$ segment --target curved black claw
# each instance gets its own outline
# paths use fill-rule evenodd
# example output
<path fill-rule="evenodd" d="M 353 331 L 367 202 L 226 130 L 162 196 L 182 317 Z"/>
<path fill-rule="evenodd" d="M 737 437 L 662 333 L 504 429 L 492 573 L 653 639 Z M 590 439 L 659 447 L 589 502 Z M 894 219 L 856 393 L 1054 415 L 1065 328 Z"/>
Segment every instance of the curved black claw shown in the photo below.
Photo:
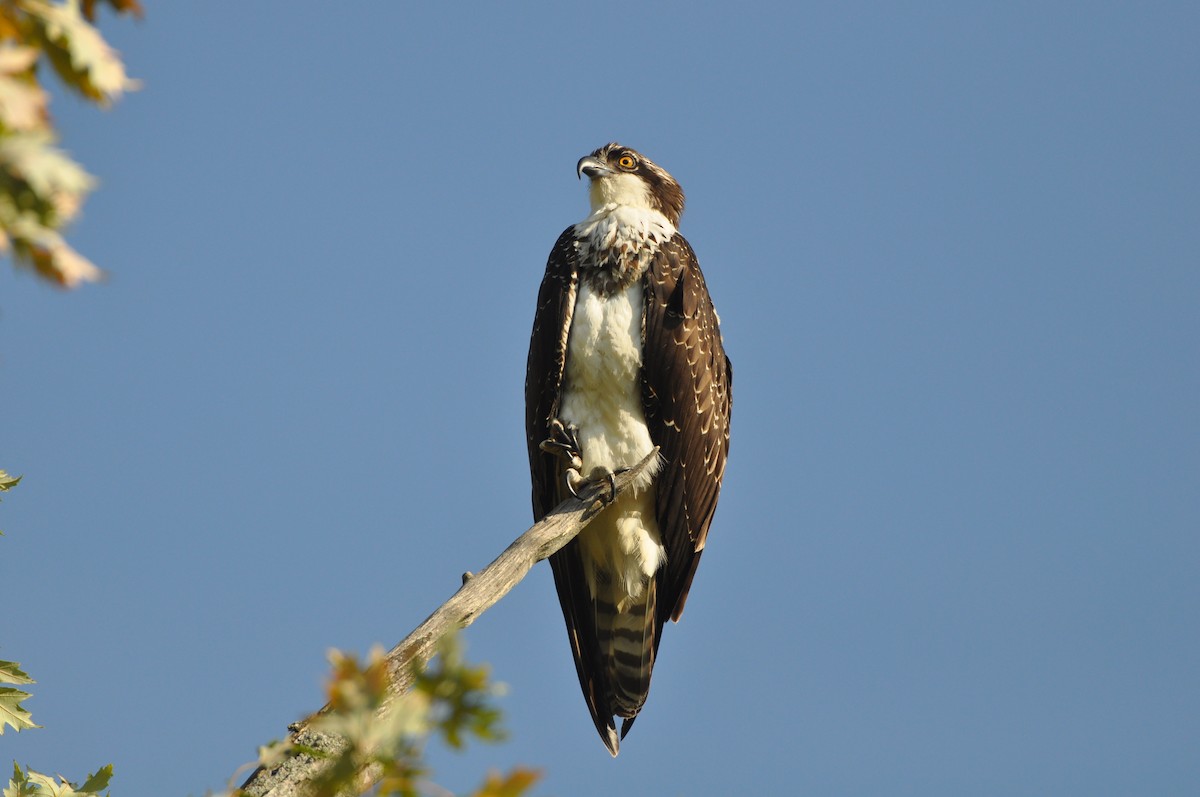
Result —
<path fill-rule="evenodd" d="M 623 467 L 610 472 L 604 477 L 607 482 L 607 491 L 599 495 L 597 499 L 601 501 L 602 506 L 606 506 L 610 504 L 615 500 L 617 492 L 616 477 L 621 474 L 628 472 L 632 469 Z"/>
<path fill-rule="evenodd" d="M 580 495 L 579 488 L 587 484 L 587 480 L 583 478 L 579 470 L 575 468 L 567 468 L 565 472 L 565 482 L 568 490 L 574 498 L 581 500 L 585 499 Z"/>

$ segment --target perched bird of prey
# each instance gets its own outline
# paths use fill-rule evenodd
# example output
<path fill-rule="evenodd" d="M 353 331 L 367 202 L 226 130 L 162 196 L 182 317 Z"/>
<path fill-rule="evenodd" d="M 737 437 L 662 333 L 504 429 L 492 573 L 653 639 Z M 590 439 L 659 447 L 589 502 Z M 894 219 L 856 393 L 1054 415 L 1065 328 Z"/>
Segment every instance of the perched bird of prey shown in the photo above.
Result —
<path fill-rule="evenodd" d="M 684 205 L 684 192 L 670 174 L 638 152 L 612 142 L 577 161 L 577 176 L 590 178 L 591 214 L 562 233 L 551 251 L 539 294 L 527 366 L 526 425 L 535 518 L 540 520 L 585 479 L 600 479 L 638 463 L 658 445 L 662 467 L 608 506 L 572 541 L 550 559 L 582 690 L 600 736 L 613 756 L 645 702 L 665 620 L 680 616 L 709 531 L 722 482 L 729 445 L 732 370 L 723 348 L 718 318 L 692 248 L 677 230 Z M 613 716 L 624 718 L 619 738 Z"/>

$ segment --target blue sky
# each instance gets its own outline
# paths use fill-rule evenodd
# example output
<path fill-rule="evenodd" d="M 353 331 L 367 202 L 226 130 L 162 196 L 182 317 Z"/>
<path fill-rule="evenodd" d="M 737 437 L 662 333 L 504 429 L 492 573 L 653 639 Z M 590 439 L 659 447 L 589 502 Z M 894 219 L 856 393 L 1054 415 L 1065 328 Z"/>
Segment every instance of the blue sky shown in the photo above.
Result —
<path fill-rule="evenodd" d="M 614 762 L 596 737 L 576 682 L 548 567 L 541 566 L 466 633 L 470 653 L 506 684 L 507 745 L 434 756 L 439 783 L 464 792 L 491 766 L 541 765 L 544 795 L 913 794 L 928 795 L 1182 794 L 1200 781 L 1200 535 L 1200 258 L 1200 10 L 1188 3 L 499 5 L 350 4 L 318 12 L 267 3 L 150 3 L 144 23 L 106 18 L 104 28 L 145 88 L 104 114 L 59 93 L 53 105 L 67 148 L 102 179 L 70 240 L 111 274 L 110 282 L 67 295 L 0 268 L 0 466 L 26 478 L 0 505 L 0 657 L 18 660 L 39 681 L 29 707 L 44 730 L 3 736 L 2 757 L 74 777 L 112 761 L 121 797 L 203 794 L 320 702 L 326 651 L 394 644 L 530 523 L 522 409 L 524 360 L 537 284 L 555 236 L 587 212 L 575 160 L 613 138 L 643 151 L 673 173 L 689 194 L 681 228 L 700 256 L 735 367 L 733 446 L 724 494 L 683 622 L 667 629 L 648 706 Z"/>

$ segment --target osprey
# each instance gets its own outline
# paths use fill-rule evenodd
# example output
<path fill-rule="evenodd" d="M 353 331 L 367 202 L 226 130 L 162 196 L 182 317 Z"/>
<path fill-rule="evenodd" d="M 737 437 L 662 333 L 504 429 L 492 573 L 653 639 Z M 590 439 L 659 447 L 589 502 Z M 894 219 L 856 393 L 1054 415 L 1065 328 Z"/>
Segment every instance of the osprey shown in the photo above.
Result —
<path fill-rule="evenodd" d="M 562 233 L 551 251 L 537 301 L 526 376 L 526 425 L 535 518 L 540 520 L 584 480 L 603 478 L 639 462 L 658 445 L 661 466 L 607 507 L 572 541 L 550 559 L 580 683 L 597 730 L 613 756 L 645 702 L 664 622 L 679 619 L 714 515 L 728 454 L 732 368 L 724 352 L 718 319 L 693 250 L 676 229 L 685 204 L 681 187 L 665 170 L 630 148 L 611 142 L 578 161 L 577 176 L 590 178 L 591 214 Z M 613 716 L 624 718 L 619 738 Z"/>

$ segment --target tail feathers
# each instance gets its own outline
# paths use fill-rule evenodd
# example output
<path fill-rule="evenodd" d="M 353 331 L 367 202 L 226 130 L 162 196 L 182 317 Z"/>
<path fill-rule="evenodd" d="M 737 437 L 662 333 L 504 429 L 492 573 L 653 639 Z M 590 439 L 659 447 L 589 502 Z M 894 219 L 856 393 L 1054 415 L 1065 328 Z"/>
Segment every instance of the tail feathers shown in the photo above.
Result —
<path fill-rule="evenodd" d="M 624 739 L 624 728 L 619 738 L 615 726 L 610 719 L 607 725 L 601 732 L 601 736 L 602 740 L 608 749 L 612 757 L 618 757 L 620 739 Z"/>
<path fill-rule="evenodd" d="M 605 665 L 610 707 L 615 715 L 625 719 L 621 735 L 622 739 L 633 719 L 640 711 L 648 695 L 656 649 L 656 637 L 658 630 L 656 606 L 656 584 L 654 579 L 649 579 L 640 598 L 632 599 L 625 595 L 598 596 L 595 602 L 595 620 L 600 656 Z M 615 744 L 610 744 L 610 750 L 615 754 Z M 615 727 L 610 734 L 615 742 Z"/>

